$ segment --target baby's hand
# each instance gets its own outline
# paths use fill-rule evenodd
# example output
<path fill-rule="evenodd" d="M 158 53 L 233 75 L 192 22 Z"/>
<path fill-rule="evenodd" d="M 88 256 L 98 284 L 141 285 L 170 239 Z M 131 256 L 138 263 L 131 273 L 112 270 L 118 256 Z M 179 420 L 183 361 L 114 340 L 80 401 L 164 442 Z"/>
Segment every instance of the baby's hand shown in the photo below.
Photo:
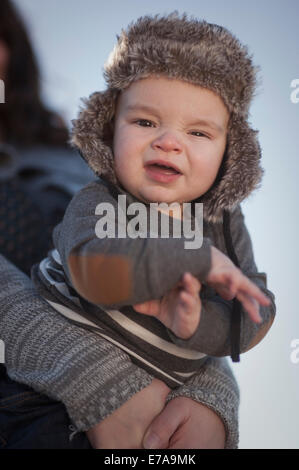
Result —
<path fill-rule="evenodd" d="M 258 324 L 262 321 L 259 311 L 259 304 L 266 306 L 270 305 L 270 301 L 260 289 L 242 273 L 226 255 L 212 245 L 211 250 L 211 268 L 206 280 L 207 284 L 214 288 L 225 300 L 231 300 L 235 297 L 240 301 L 252 320 Z"/>
<path fill-rule="evenodd" d="M 137 304 L 133 306 L 136 311 L 147 315 L 154 316 L 158 319 L 177 336 L 183 339 L 188 339 L 193 335 L 199 325 L 201 309 L 201 300 L 199 294 L 201 288 L 201 284 L 198 279 L 193 276 L 189 273 L 185 273 L 179 283 L 159 300 L 151 300 L 143 303 Z"/>

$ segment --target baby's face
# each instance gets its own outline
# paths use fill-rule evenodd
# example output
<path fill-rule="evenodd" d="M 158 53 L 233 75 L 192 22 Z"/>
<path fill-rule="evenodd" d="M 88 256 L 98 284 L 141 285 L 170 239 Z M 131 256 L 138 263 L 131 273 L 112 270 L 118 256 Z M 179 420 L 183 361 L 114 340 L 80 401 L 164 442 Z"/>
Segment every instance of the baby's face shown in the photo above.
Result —
<path fill-rule="evenodd" d="M 122 92 L 118 100 L 115 121 L 113 144 L 116 175 L 123 188 L 140 200 L 146 202 L 188 202 L 204 194 L 212 185 L 217 175 L 225 149 L 229 114 L 221 98 L 211 91 L 182 81 L 165 78 L 149 77 L 135 82 Z M 169 168 L 161 165 L 174 166 Z"/>

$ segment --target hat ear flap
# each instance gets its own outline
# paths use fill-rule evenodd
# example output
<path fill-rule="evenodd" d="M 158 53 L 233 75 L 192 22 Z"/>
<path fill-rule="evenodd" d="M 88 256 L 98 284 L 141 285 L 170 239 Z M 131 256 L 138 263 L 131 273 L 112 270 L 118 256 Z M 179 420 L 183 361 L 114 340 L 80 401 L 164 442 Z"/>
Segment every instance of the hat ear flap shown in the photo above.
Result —
<path fill-rule="evenodd" d="M 115 177 L 113 152 L 112 148 L 113 134 L 113 119 L 115 112 L 116 99 L 119 92 L 115 90 L 109 89 L 104 92 L 95 92 L 87 99 L 82 100 L 84 105 L 80 110 L 78 118 L 72 121 L 73 126 L 71 134 L 70 144 L 74 147 L 78 149 L 81 155 L 86 161 L 96 175 L 103 176 L 113 183 L 117 182 Z"/>
<path fill-rule="evenodd" d="M 244 119 L 231 114 L 228 131 L 226 150 L 224 154 L 222 163 L 213 186 L 200 198 L 200 202 L 204 203 L 204 217 L 214 222 L 221 221 L 223 209 L 232 210 L 255 190 L 260 187 L 262 178 L 264 171 L 260 165 L 261 155 L 261 149 L 257 137 L 258 131 L 252 129 Z"/>

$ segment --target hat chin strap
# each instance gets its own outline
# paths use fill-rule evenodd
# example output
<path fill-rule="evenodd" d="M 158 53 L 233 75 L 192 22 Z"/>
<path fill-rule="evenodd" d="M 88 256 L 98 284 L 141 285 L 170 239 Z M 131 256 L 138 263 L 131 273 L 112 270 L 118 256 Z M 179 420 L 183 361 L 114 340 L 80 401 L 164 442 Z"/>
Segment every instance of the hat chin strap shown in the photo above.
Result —
<path fill-rule="evenodd" d="M 241 304 L 238 299 L 233 299 L 233 309 L 231 317 L 231 358 L 233 362 L 240 362 L 240 338 L 241 312 L 242 308 Z M 233 263 L 240 269 L 240 265 L 236 254 L 233 245 L 230 228 L 230 212 L 224 209 L 223 214 L 223 229 L 226 247 L 229 256 Z"/>

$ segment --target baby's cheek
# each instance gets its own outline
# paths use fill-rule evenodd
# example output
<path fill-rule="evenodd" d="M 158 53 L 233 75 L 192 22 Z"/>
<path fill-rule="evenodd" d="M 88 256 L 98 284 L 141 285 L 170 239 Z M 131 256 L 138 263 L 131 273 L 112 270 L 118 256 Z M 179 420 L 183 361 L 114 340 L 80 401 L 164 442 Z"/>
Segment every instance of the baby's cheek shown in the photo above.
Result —
<path fill-rule="evenodd" d="M 119 151 L 118 147 L 116 145 L 114 152 L 114 166 L 116 174 L 120 174 L 121 175 L 125 166 L 125 160 L 124 155 L 123 153 Z"/>

